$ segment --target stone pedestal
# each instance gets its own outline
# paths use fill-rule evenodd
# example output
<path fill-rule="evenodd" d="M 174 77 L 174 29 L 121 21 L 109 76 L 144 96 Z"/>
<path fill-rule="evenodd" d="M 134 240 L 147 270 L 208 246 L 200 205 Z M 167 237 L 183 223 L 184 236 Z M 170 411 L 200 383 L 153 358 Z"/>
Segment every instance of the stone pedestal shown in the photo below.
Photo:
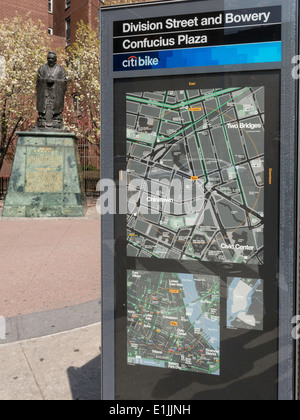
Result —
<path fill-rule="evenodd" d="M 3 211 L 3 217 L 83 217 L 85 212 L 85 199 L 81 169 L 75 135 L 71 133 L 47 132 L 28 132 L 18 133 L 19 137 L 16 150 L 7 194 Z"/>

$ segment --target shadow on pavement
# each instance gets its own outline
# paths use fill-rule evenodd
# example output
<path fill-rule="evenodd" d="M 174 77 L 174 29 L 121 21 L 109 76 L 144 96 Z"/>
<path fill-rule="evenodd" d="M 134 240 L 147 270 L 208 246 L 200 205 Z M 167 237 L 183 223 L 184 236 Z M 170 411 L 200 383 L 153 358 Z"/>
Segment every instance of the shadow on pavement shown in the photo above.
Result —
<path fill-rule="evenodd" d="M 71 389 L 73 400 L 101 400 L 101 357 L 100 355 L 93 359 L 85 365 L 80 368 L 72 367 L 68 368 L 67 372 Z"/>

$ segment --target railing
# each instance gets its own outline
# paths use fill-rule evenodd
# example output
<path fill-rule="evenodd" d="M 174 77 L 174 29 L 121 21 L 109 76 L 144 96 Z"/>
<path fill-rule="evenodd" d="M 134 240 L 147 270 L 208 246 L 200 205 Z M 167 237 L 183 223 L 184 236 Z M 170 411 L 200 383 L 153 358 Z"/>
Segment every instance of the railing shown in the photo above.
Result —
<path fill-rule="evenodd" d="M 85 171 L 83 172 L 84 186 L 86 195 L 91 195 L 96 196 L 94 195 L 99 195 L 100 193 L 96 191 L 96 187 L 98 182 L 99 182 L 100 176 L 100 171 Z"/>
<path fill-rule="evenodd" d="M 78 143 L 80 158 L 83 174 L 84 186 L 86 195 L 99 195 L 99 192 L 96 191 L 96 186 L 100 179 L 100 166 L 99 145 L 94 145 L 82 143 Z"/>

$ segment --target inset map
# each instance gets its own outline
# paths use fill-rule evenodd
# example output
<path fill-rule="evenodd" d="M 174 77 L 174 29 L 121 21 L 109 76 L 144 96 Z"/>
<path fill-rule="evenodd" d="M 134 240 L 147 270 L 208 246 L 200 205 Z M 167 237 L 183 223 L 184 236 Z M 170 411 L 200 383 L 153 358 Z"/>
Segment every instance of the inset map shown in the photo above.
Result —
<path fill-rule="evenodd" d="M 216 375 L 220 375 L 220 280 L 217 276 L 159 272 L 137 271 L 130 270 L 127 272 L 128 320 L 127 334 L 128 342 L 128 364 L 167 368 Z"/>
<path fill-rule="evenodd" d="M 264 197 L 264 153 L 265 87 L 253 87 L 241 87 L 145 92 L 128 92 L 126 109 L 128 206 L 127 223 L 127 256 L 132 257 L 157 258 L 254 264 L 263 265 Z M 176 190 L 175 186 L 182 185 L 182 190 Z"/>
<path fill-rule="evenodd" d="M 229 278 L 228 283 L 227 315 L 227 328 L 248 329 L 263 331 L 264 300 L 263 295 L 263 280 L 259 279 L 249 279 L 236 277 L 238 278 Z"/>

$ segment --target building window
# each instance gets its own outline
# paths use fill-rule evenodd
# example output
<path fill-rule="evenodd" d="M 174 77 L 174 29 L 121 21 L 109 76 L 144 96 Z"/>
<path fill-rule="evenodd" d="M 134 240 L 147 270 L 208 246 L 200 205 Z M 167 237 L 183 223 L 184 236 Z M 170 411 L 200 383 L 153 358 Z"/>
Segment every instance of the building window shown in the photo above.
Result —
<path fill-rule="evenodd" d="M 66 40 L 66 44 L 67 46 L 70 45 L 71 29 L 71 19 L 69 16 L 65 21 Z"/>
<path fill-rule="evenodd" d="M 53 0 L 48 0 L 48 12 L 52 14 L 53 14 Z"/>
<path fill-rule="evenodd" d="M 65 0 L 65 9 L 69 8 L 71 5 L 71 0 Z"/>
<path fill-rule="evenodd" d="M 52 36 L 53 34 L 53 28 L 49 27 L 48 30 L 48 35 Z"/>

